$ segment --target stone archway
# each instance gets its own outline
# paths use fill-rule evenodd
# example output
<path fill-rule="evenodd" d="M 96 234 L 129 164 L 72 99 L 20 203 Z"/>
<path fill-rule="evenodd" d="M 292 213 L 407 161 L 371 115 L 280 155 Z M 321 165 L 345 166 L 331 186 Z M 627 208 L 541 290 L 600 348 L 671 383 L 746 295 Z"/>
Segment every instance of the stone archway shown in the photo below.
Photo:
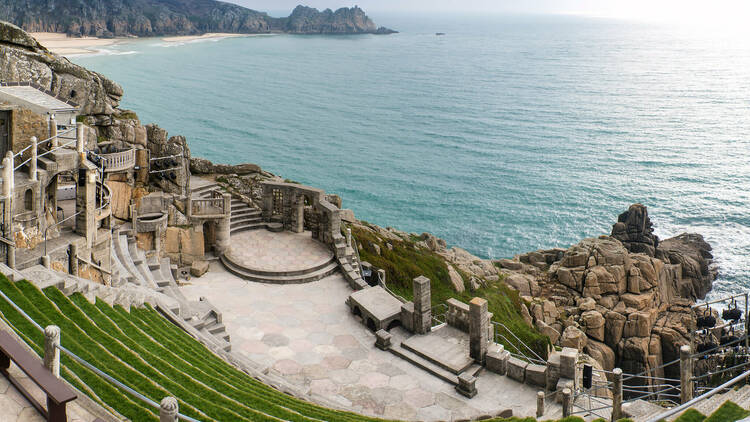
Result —
<path fill-rule="evenodd" d="M 212 251 L 214 251 L 216 243 L 216 222 L 212 221 L 207 221 L 203 223 L 203 228 L 204 252 L 206 253 Z"/>

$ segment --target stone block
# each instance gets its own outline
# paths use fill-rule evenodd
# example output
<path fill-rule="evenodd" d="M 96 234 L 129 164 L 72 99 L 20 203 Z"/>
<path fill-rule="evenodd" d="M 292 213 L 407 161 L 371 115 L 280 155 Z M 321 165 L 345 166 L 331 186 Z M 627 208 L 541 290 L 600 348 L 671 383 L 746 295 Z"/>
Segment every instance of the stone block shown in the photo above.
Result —
<path fill-rule="evenodd" d="M 505 419 L 513 417 L 513 411 L 510 407 L 505 409 L 501 409 L 499 410 L 495 413 L 495 417 Z"/>
<path fill-rule="evenodd" d="M 507 362 L 506 375 L 511 378 L 522 383 L 525 381 L 526 373 L 526 369 L 529 363 L 514 357 L 510 357 Z"/>
<path fill-rule="evenodd" d="M 475 397 L 477 393 L 476 384 L 476 377 L 475 377 L 465 372 L 458 376 L 458 385 L 455 387 L 457 392 L 462 395 L 469 398 Z"/>
<path fill-rule="evenodd" d="M 545 388 L 546 386 L 546 379 L 547 365 L 529 364 L 526 369 L 526 384 L 537 386 Z"/>
<path fill-rule="evenodd" d="M 392 337 L 390 333 L 382 329 L 376 332 L 376 339 L 375 346 L 381 350 L 386 350 L 390 349 L 391 345 L 391 341 Z"/>
<path fill-rule="evenodd" d="M 485 360 L 485 365 L 487 369 L 492 372 L 496 373 L 500 375 L 505 375 L 507 370 L 507 363 L 510 357 L 510 352 L 507 351 L 501 348 L 500 350 L 496 351 L 491 351 L 487 353 Z"/>
<path fill-rule="evenodd" d="M 200 277 L 206 273 L 209 269 L 209 262 L 205 260 L 194 260 L 191 265 L 190 270 L 190 274 L 195 277 Z"/>
<path fill-rule="evenodd" d="M 546 389 L 550 391 L 554 391 L 559 380 L 560 376 L 560 358 L 561 354 L 558 352 L 553 352 L 549 355 L 547 363 L 546 382 Z"/>
<path fill-rule="evenodd" d="M 575 384 L 573 379 L 567 378 L 563 378 L 561 377 L 558 381 L 554 391 L 557 391 L 556 398 L 556 403 L 562 403 L 562 390 L 565 388 L 570 388 L 573 392 Z"/>
<path fill-rule="evenodd" d="M 573 348 L 569 348 L 565 347 L 562 351 L 560 355 L 560 377 L 565 378 L 574 379 L 575 377 L 576 364 L 578 357 L 578 350 Z"/>
<path fill-rule="evenodd" d="M 413 302 L 407 302 L 402 304 L 401 309 L 401 321 L 404 328 L 405 329 L 411 332 L 414 332 L 414 327 L 413 323 L 414 319 L 414 306 Z"/>

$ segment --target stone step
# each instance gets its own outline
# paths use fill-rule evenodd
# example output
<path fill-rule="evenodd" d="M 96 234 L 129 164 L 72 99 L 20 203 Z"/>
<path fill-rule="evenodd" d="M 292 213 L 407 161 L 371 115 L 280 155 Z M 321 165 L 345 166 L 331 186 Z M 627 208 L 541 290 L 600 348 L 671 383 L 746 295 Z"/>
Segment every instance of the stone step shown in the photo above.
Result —
<path fill-rule="evenodd" d="M 750 408 L 750 385 L 744 385 L 738 392 L 736 400 L 736 404 L 745 409 Z"/>
<path fill-rule="evenodd" d="M 231 227 L 234 228 L 249 224 L 262 223 L 262 218 L 259 216 L 244 216 L 239 218 L 232 217 L 230 221 Z"/>
<path fill-rule="evenodd" d="M 167 280 L 157 280 L 156 283 L 157 287 L 162 288 L 169 286 L 171 283 L 171 281 Z"/>
<path fill-rule="evenodd" d="M 248 271 L 244 268 L 227 259 L 223 254 L 220 258 L 226 269 L 237 276 L 247 280 L 273 284 L 300 284 L 319 280 L 328 276 L 334 273 L 338 270 L 338 265 L 334 260 L 330 260 L 327 265 L 310 273 L 295 275 L 258 275 Z"/>
<path fill-rule="evenodd" d="M 191 189 L 192 194 L 207 192 L 213 190 L 219 189 L 219 185 L 216 183 L 209 183 Z"/>
<path fill-rule="evenodd" d="M 410 351 L 402 347 L 399 343 L 398 345 L 392 345 L 392 347 L 388 350 L 395 355 L 445 381 L 454 385 L 458 385 L 458 377 L 454 374 Z"/>
<path fill-rule="evenodd" d="M 407 342 L 402 342 L 401 347 L 440 367 L 447 371 L 452 373 L 458 375 L 462 373 L 471 367 L 474 363 L 473 361 L 467 359 L 466 363 L 462 362 L 462 367 L 453 369 L 446 363 L 442 362 L 439 360 L 431 357 L 415 348 L 411 347 Z"/>
<path fill-rule="evenodd" d="M 246 231 L 262 229 L 266 229 L 272 232 L 282 232 L 284 229 L 282 223 L 273 223 L 261 222 L 259 223 L 247 223 L 240 226 L 236 227 L 230 229 L 230 233 L 234 234 Z"/>
<path fill-rule="evenodd" d="M 247 216 L 256 216 L 261 217 L 263 213 L 259 210 L 253 209 L 246 207 L 243 208 L 237 209 L 232 209 L 231 216 L 233 218 Z"/>
<path fill-rule="evenodd" d="M 214 325 L 208 326 L 205 327 L 207 331 L 213 335 L 216 335 L 222 333 L 226 333 L 226 327 L 221 323 L 215 323 Z"/>
<path fill-rule="evenodd" d="M 303 276 L 315 273 L 322 269 L 331 267 L 332 265 L 337 266 L 334 258 L 332 256 L 329 260 L 309 268 L 301 270 L 287 271 L 271 271 L 256 269 L 242 265 L 242 264 L 225 257 L 228 261 L 232 261 L 232 264 L 236 267 L 243 270 L 244 273 L 260 277 L 271 276 L 277 276 L 281 277 L 286 276 Z"/>

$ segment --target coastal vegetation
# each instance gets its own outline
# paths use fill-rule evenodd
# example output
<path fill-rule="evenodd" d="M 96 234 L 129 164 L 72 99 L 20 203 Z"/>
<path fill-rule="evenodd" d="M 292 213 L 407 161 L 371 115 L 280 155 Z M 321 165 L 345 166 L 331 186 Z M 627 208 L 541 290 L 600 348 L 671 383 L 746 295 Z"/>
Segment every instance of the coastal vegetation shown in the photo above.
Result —
<path fill-rule="evenodd" d="M 482 297 L 488 301 L 488 309 L 493 315 L 493 320 L 501 323 L 539 355 L 546 358 L 550 339 L 525 322 L 522 312 L 523 301 L 518 292 L 505 284 L 502 277 L 495 281 L 481 280 L 472 285 L 471 277 L 461 270 L 457 270 L 466 287 L 461 293 L 455 290 L 450 278 L 448 266 L 443 258 L 436 253 L 419 245 L 416 237 L 398 240 L 393 239 L 385 240 L 358 225 L 352 225 L 352 233 L 360 248 L 361 259 L 386 272 L 386 285 L 390 290 L 408 300 L 412 299 L 412 280 L 421 275 L 431 279 L 432 305 L 437 306 L 452 298 L 468 303 L 473 297 Z M 514 350 L 514 345 L 504 344 L 510 350 Z M 498 338 L 499 343 L 507 343 L 503 339 Z"/>

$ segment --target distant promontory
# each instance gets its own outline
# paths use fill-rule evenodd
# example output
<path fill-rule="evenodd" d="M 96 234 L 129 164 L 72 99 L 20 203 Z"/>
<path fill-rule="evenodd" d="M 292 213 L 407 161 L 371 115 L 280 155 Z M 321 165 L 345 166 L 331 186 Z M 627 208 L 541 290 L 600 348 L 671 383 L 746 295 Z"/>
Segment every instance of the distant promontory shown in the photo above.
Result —
<path fill-rule="evenodd" d="M 212 0 L 0 0 L 0 19 L 11 22 L 30 32 L 46 32 L 65 33 L 71 36 L 93 36 L 102 38 L 135 36 L 140 37 L 175 35 L 193 35 L 207 33 L 247 33 L 338 34 L 389 34 L 397 31 L 377 26 L 360 7 L 342 8 L 335 11 L 328 9 L 323 11 L 303 6 L 296 7 L 288 17 L 278 18 L 234 4 Z"/>

